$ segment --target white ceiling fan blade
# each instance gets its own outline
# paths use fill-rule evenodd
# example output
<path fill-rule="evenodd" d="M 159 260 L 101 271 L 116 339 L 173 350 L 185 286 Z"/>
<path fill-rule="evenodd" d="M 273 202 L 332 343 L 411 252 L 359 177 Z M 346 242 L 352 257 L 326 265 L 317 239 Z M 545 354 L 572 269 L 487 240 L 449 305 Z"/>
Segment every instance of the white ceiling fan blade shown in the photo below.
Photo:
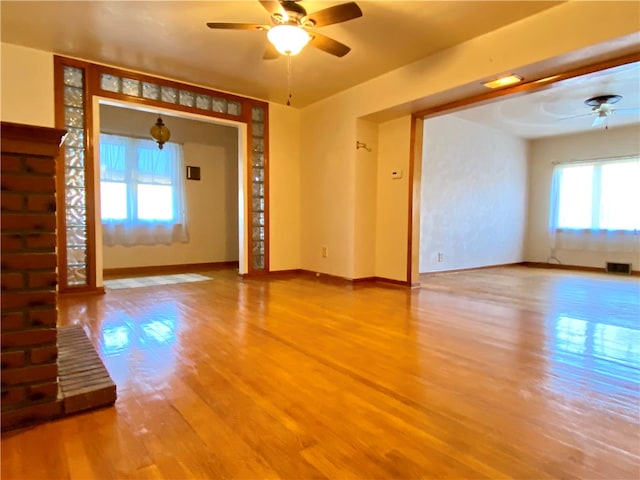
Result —
<path fill-rule="evenodd" d="M 614 110 L 616 114 L 633 114 L 640 115 L 640 108 L 615 108 Z"/>

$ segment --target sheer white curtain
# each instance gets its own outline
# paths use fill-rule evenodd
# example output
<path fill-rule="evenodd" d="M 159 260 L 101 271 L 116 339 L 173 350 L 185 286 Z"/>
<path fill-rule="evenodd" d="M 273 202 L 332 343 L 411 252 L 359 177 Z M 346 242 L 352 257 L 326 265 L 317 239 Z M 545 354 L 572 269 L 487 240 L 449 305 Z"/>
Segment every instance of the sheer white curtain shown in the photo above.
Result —
<path fill-rule="evenodd" d="M 635 156 L 631 157 L 560 163 L 554 166 L 551 189 L 551 203 L 549 219 L 549 235 L 552 252 L 557 249 L 620 252 L 640 252 L 640 159 Z"/>
<path fill-rule="evenodd" d="M 188 241 L 184 203 L 183 157 L 181 144 L 166 143 L 161 151 L 153 141 L 101 133 L 100 140 L 101 205 L 101 213 L 103 229 L 103 242 L 107 245 L 141 245 L 168 244 Z"/>

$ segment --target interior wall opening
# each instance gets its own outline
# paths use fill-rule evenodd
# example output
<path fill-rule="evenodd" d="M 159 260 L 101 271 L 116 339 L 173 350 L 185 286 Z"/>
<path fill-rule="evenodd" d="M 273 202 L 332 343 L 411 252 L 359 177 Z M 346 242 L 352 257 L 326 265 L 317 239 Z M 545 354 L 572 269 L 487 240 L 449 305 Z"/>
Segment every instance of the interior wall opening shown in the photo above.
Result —
<path fill-rule="evenodd" d="M 186 271 L 194 268 L 218 265 L 240 265 L 243 251 L 242 194 L 242 151 L 241 126 L 231 121 L 217 120 L 202 116 L 155 107 L 150 108 L 131 103 L 109 99 L 97 99 L 97 113 L 94 117 L 96 177 L 96 253 L 98 284 L 102 286 L 105 272 L 109 275 L 119 272 Z M 139 139 L 152 140 L 149 131 L 159 115 L 172 133 L 169 142 L 177 143 L 181 147 L 183 158 L 182 172 L 176 172 L 181 176 L 184 189 L 184 209 L 186 216 L 186 238 L 176 241 L 142 245 L 127 245 L 106 243 L 101 220 L 101 202 L 109 202 L 100 188 L 100 161 L 99 134 L 102 133 Z M 186 179 L 186 166 L 200 168 L 200 180 Z"/>

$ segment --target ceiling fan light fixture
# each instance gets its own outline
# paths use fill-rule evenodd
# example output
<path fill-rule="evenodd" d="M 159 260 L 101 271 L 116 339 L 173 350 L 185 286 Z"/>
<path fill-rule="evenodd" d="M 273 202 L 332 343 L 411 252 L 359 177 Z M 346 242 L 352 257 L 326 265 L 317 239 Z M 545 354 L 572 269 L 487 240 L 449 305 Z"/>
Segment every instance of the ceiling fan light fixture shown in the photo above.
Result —
<path fill-rule="evenodd" d="M 297 55 L 311 39 L 309 35 L 304 29 L 294 25 L 276 25 L 267 32 L 268 39 L 281 54 L 286 55 Z"/>
<path fill-rule="evenodd" d="M 515 84 L 520 82 L 524 79 L 520 76 L 515 74 L 504 76 L 497 79 L 493 80 L 483 83 L 484 86 L 488 88 L 493 89 L 499 88 Z"/>

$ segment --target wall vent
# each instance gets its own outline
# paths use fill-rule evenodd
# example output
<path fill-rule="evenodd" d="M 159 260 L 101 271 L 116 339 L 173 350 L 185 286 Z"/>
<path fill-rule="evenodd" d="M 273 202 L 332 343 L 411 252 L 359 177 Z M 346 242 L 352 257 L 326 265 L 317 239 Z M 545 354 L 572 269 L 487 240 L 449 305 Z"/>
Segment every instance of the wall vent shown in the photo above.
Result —
<path fill-rule="evenodd" d="M 630 275 L 632 271 L 632 267 L 631 263 L 625 263 L 607 262 L 605 268 L 605 272 L 610 273 L 625 274 Z"/>

